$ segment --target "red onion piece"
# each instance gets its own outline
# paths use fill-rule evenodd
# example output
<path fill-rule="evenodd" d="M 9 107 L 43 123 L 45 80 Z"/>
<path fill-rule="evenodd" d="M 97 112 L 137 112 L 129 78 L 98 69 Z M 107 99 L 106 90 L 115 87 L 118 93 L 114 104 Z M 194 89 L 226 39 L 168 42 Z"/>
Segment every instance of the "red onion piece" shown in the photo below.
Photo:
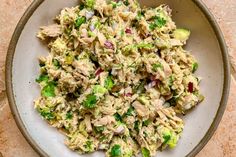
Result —
<path fill-rule="evenodd" d="M 112 42 L 108 41 L 107 40 L 104 44 L 107 49 L 114 49 L 114 46 Z"/>
<path fill-rule="evenodd" d="M 126 28 L 125 33 L 130 34 L 132 34 L 132 32 L 130 28 Z"/>
<path fill-rule="evenodd" d="M 95 76 L 99 76 L 104 70 L 100 68 L 98 68 L 95 73 Z"/>
<path fill-rule="evenodd" d="M 153 81 L 150 83 L 152 88 L 153 87 L 157 84 L 157 81 Z"/>
<path fill-rule="evenodd" d="M 94 31 L 95 29 L 94 23 L 93 25 L 92 23 L 89 27 L 91 31 Z"/>
<path fill-rule="evenodd" d="M 191 82 L 189 82 L 188 87 L 188 92 L 193 93 L 193 83 Z"/>
<path fill-rule="evenodd" d="M 93 11 L 86 11 L 85 16 L 87 20 L 88 20 L 93 17 L 94 13 Z"/>
<path fill-rule="evenodd" d="M 125 93 L 124 96 L 128 97 L 132 97 L 132 93 Z"/>
<path fill-rule="evenodd" d="M 157 80 L 155 76 L 153 75 L 150 77 L 151 81 L 156 81 Z"/>
<path fill-rule="evenodd" d="M 147 85 L 144 87 L 147 89 L 149 89 L 153 87 L 157 84 L 157 81 L 155 80 L 153 81 L 152 81 Z"/>

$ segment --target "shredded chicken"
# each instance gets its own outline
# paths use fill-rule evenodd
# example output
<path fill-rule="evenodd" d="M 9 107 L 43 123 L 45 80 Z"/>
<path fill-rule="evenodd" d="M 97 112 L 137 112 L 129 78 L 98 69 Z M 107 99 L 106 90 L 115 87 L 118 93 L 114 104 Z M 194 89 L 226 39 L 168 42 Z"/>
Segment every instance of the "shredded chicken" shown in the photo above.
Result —
<path fill-rule="evenodd" d="M 41 30 L 39 34 L 38 33 L 38 37 L 42 39 L 43 41 L 45 38 L 46 37 L 50 37 L 54 38 L 57 37 L 62 34 L 61 27 L 60 25 L 56 24 L 51 24 L 53 25 L 45 26 L 41 27 Z"/>
<path fill-rule="evenodd" d="M 135 101 L 132 105 L 135 109 L 138 115 L 142 117 L 148 116 L 149 112 L 149 111 L 144 105 L 137 101 Z"/>
<path fill-rule="evenodd" d="M 110 124 L 114 122 L 115 122 L 115 118 L 112 116 L 106 116 L 104 117 L 99 119 L 94 122 L 94 125 L 97 126 L 102 126 Z"/>

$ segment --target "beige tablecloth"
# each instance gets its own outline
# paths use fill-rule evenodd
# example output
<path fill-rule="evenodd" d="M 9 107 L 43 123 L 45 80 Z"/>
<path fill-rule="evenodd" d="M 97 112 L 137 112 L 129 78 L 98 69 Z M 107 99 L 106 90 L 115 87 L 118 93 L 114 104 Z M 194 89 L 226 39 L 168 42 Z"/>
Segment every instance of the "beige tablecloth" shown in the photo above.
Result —
<path fill-rule="evenodd" d="M 37 153 L 33 150 L 23 137 L 17 127 L 11 113 L 6 96 L 4 84 L 4 65 L 7 49 L 11 36 L 18 21 L 23 13 L 33 0 L 0 0 L 0 156 L 7 157 L 38 157 Z M 236 157 L 236 87 L 235 80 L 232 80 L 231 86 L 231 90 L 227 108 L 223 118 L 218 129 L 213 137 L 205 147 L 196 157 Z M 223 32 L 231 55 L 236 57 L 236 0 L 203 0 L 210 9 L 215 16 L 218 21 Z"/>

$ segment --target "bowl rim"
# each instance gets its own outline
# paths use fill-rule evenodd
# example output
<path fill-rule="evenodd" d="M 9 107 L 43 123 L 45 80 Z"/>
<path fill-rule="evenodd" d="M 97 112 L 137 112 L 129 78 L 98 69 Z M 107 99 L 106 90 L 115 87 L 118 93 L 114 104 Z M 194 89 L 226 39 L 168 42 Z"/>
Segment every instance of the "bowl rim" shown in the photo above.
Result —
<path fill-rule="evenodd" d="M 34 0 L 24 13 L 17 25 L 13 34 L 8 48 L 5 65 L 5 73 L 6 91 L 10 108 L 17 125 L 19 129 L 27 141 L 31 146 L 40 156 L 45 157 L 50 157 L 47 153 L 40 148 L 40 147 L 30 135 L 25 126 L 21 118 L 16 105 L 13 91 L 12 78 L 12 72 L 13 60 L 16 47 L 20 36 L 26 24 L 35 11 L 45 0 Z M 195 4 L 201 11 L 207 19 L 213 29 L 218 41 L 221 50 L 224 69 L 224 75 L 223 90 L 219 107 L 213 121 L 208 130 L 204 136 L 201 140 L 194 148 L 190 153 L 185 156 L 188 157 L 193 157 L 197 155 L 207 143 L 211 138 L 216 130 L 221 120 L 227 105 L 228 95 L 229 97 L 230 83 L 231 78 L 230 73 L 230 66 L 227 47 L 222 33 L 217 22 L 212 14 L 204 3 L 200 0 L 192 0 Z"/>

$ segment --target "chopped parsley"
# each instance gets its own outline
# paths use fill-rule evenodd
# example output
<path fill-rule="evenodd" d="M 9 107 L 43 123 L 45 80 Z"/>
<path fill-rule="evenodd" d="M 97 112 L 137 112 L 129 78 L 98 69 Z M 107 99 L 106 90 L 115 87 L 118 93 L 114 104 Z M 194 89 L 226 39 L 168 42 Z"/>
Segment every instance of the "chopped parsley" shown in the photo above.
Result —
<path fill-rule="evenodd" d="M 89 109 L 91 109 L 95 107 L 97 102 L 97 97 L 93 94 L 89 94 L 86 98 L 86 100 L 84 100 L 83 105 L 85 107 Z"/>
<path fill-rule="evenodd" d="M 88 140 L 87 142 L 86 140 L 86 146 L 85 144 L 86 148 L 88 148 L 90 150 L 92 150 L 92 146 L 93 142 Z"/>
<path fill-rule="evenodd" d="M 143 147 L 142 149 L 141 147 L 141 152 L 143 157 L 150 157 L 150 152 L 147 148 Z"/>
<path fill-rule="evenodd" d="M 109 2 L 111 3 L 113 8 L 116 8 L 117 7 L 117 3 L 113 1 Z"/>
<path fill-rule="evenodd" d="M 49 120 L 53 120 L 55 117 L 56 116 L 52 113 L 54 112 L 51 112 L 49 108 L 39 108 L 38 111 L 44 119 Z"/>
<path fill-rule="evenodd" d="M 167 135 L 163 135 L 164 141 L 163 143 L 165 144 L 171 139 L 171 135 L 169 134 L 165 134 Z"/>
<path fill-rule="evenodd" d="M 118 113 L 116 113 L 113 115 L 117 122 L 118 121 L 122 122 L 122 116 Z"/>
<path fill-rule="evenodd" d="M 120 157 L 122 155 L 121 150 L 121 146 L 117 144 L 115 145 L 111 148 L 111 152 L 110 153 L 111 157 Z"/>
<path fill-rule="evenodd" d="M 53 59 L 52 61 L 54 66 L 55 66 L 58 70 L 61 66 L 58 60 L 57 59 Z"/>
<path fill-rule="evenodd" d="M 149 119 L 144 121 L 143 121 L 142 125 L 144 126 L 148 126 L 151 122 Z"/>
<path fill-rule="evenodd" d="M 82 4 L 80 6 L 79 4 L 79 9 L 82 10 L 83 10 L 85 6 L 86 5 Z"/>
<path fill-rule="evenodd" d="M 77 27 L 75 28 L 79 28 L 82 24 L 86 22 L 86 18 L 85 17 L 81 17 L 79 16 L 76 20 L 75 26 Z"/>
<path fill-rule="evenodd" d="M 73 116 L 72 112 L 68 112 L 66 115 L 66 119 L 68 120 L 73 118 Z"/>
<path fill-rule="evenodd" d="M 163 27 L 164 25 L 165 27 L 166 22 L 167 21 L 163 18 L 156 16 L 154 18 L 154 22 L 149 25 L 149 27 L 152 31 L 153 30 L 158 27 L 159 28 Z"/>
<path fill-rule="evenodd" d="M 127 0 L 125 0 L 124 3 L 127 7 L 129 5 L 129 1 Z"/>
<path fill-rule="evenodd" d="M 135 129 L 138 133 L 139 131 L 139 126 L 140 122 L 139 121 L 135 121 L 134 126 L 134 131 Z"/>
<path fill-rule="evenodd" d="M 131 106 L 127 111 L 125 115 L 128 116 L 132 116 L 133 110 L 134 112 L 134 107 Z"/>
<path fill-rule="evenodd" d="M 41 92 L 41 95 L 45 97 L 55 97 L 55 92 L 56 82 L 52 81 L 51 81 L 47 83 L 43 88 Z"/>
<path fill-rule="evenodd" d="M 140 18 L 144 16 L 144 12 L 142 11 L 138 11 L 137 17 L 137 21 L 138 20 L 142 19 Z"/>
<path fill-rule="evenodd" d="M 46 83 L 49 79 L 49 76 L 45 74 L 41 74 L 35 81 L 38 83 L 43 82 L 45 81 Z"/>
<path fill-rule="evenodd" d="M 105 127 L 103 126 L 97 126 L 96 128 L 95 126 L 95 131 L 100 133 L 104 131 L 105 129 Z"/>

